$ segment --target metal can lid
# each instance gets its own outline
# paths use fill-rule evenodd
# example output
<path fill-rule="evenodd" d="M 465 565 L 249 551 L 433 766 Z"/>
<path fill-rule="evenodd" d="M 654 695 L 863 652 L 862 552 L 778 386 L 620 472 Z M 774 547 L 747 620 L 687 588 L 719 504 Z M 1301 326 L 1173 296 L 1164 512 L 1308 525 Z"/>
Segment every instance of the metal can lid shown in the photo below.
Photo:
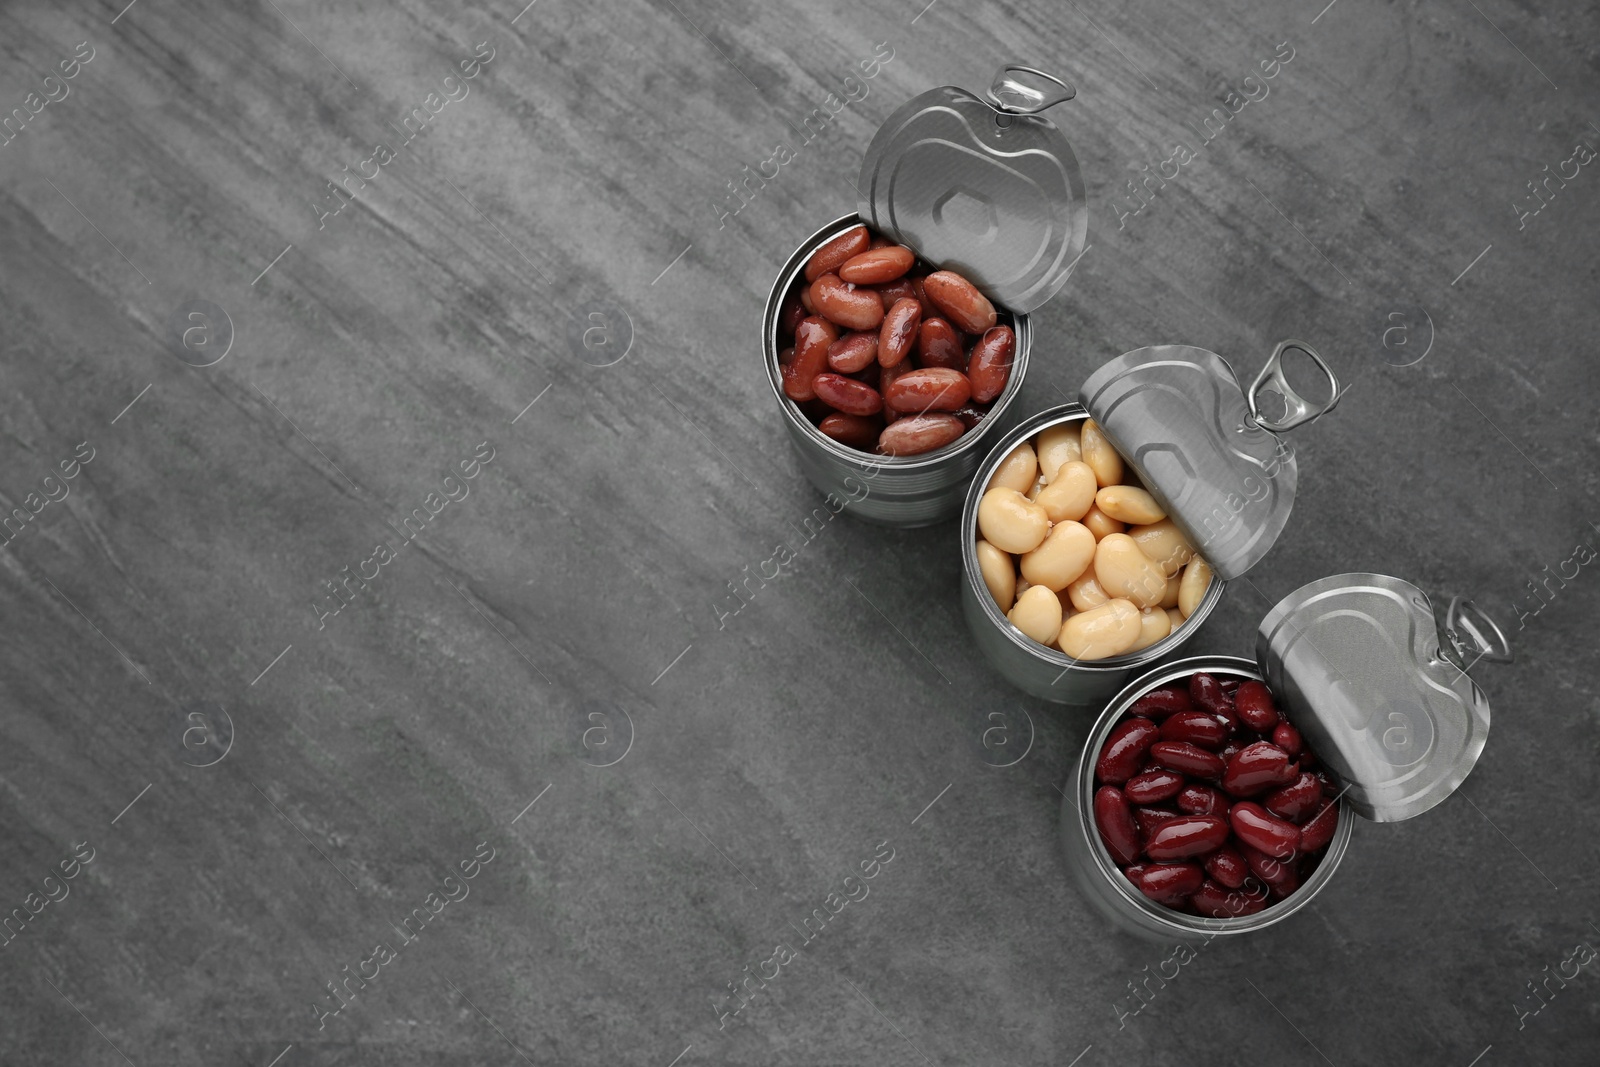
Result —
<path fill-rule="evenodd" d="M 1085 381 L 1078 398 L 1199 554 L 1226 580 L 1243 575 L 1270 550 L 1289 519 L 1297 486 L 1297 464 L 1292 450 L 1276 433 L 1311 421 L 1335 407 L 1340 394 L 1338 380 L 1319 354 L 1301 341 L 1285 341 L 1278 346 L 1247 394 L 1228 363 L 1214 352 L 1185 345 L 1152 346 L 1129 352 L 1107 362 Z M 1332 386 L 1329 400 L 1318 406 L 1296 395 L 1281 374 L 1281 356 L 1290 349 L 1305 351 L 1327 376 Z M 1287 408 L 1285 418 L 1275 421 L 1262 417 L 1257 399 L 1263 390 L 1282 394 Z"/>
<path fill-rule="evenodd" d="M 1421 814 L 1444 800 L 1462 783 L 1483 751 L 1490 723 L 1488 699 L 1464 669 L 1477 659 L 1510 660 L 1510 648 L 1499 628 L 1469 602 L 1456 598 L 1438 613 L 1421 589 L 1400 579 L 1366 572 L 1324 577 L 1297 590 L 1276 605 L 1259 625 L 1256 658 L 1268 683 L 1318 758 L 1345 784 L 1345 797 L 1357 813 L 1376 822 L 1400 821 Z"/>
<path fill-rule="evenodd" d="M 861 218 L 879 231 L 912 248 L 929 261 L 966 276 L 994 302 L 1014 312 L 1030 312 L 1063 288 L 1086 243 L 1088 217 L 1086 191 L 1076 159 L 1063 132 L 1037 113 L 1076 94 L 1069 84 L 1030 68 L 1010 64 L 999 73 L 984 100 L 959 87 L 941 86 L 908 100 L 881 125 L 866 151 L 858 183 Z"/>

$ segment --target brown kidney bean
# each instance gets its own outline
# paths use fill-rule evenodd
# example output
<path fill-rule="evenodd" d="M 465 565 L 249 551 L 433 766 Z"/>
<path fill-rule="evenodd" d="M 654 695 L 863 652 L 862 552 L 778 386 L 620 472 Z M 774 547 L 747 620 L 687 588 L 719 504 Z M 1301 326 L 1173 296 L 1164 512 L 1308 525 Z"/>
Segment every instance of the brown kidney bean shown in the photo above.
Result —
<path fill-rule="evenodd" d="M 1146 807 L 1134 807 L 1134 814 L 1135 821 L 1143 838 L 1147 840 L 1160 826 L 1173 819 L 1179 817 L 1178 813 L 1165 809 Z"/>
<path fill-rule="evenodd" d="M 885 398 L 889 406 L 902 413 L 955 410 L 966 404 L 970 396 L 970 383 L 962 372 L 940 368 L 925 368 L 911 371 L 898 377 Z M 883 347 L 880 341 L 880 358 Z"/>
<path fill-rule="evenodd" d="M 913 298 L 905 298 L 898 301 L 885 313 L 880 329 L 877 356 L 880 365 L 887 367 L 899 365 L 911 352 L 917 337 L 921 311 L 920 304 Z"/>
<path fill-rule="evenodd" d="M 824 274 L 811 284 L 811 298 L 817 312 L 839 326 L 854 330 L 875 330 L 882 322 L 885 314 L 880 299 L 874 291 L 862 289 L 843 281 L 835 274 Z"/>
<path fill-rule="evenodd" d="M 1220 756 L 1187 742 L 1158 741 L 1150 746 L 1149 755 L 1153 762 L 1169 769 L 1197 777 L 1214 779 L 1223 776 L 1226 766 Z"/>
<path fill-rule="evenodd" d="M 807 312 L 795 295 L 791 294 L 782 303 L 779 316 L 779 324 L 782 335 L 792 337 L 800 321 Z"/>
<path fill-rule="evenodd" d="M 817 397 L 837 410 L 846 414 L 865 416 L 874 414 L 881 410 L 883 401 L 879 393 L 869 385 L 832 372 L 817 375 L 813 382 L 813 388 Z"/>
<path fill-rule="evenodd" d="M 877 363 L 873 361 L 860 370 L 846 376 L 870 386 L 881 394 L 881 380 L 882 370 Z"/>
<path fill-rule="evenodd" d="M 810 289 L 809 285 L 803 287 L 798 290 L 798 299 L 806 315 L 813 315 L 817 314 L 816 310 L 811 300 Z"/>
<path fill-rule="evenodd" d="M 1321 810 L 1301 827 L 1298 832 L 1298 848 L 1304 852 L 1313 852 L 1325 847 L 1331 842 L 1338 824 L 1338 803 L 1330 800 L 1325 802 Z"/>
<path fill-rule="evenodd" d="M 795 358 L 783 368 L 784 391 L 789 398 L 796 401 L 806 401 L 816 398 L 813 383 L 816 376 L 826 370 L 829 346 L 838 339 L 838 330 L 833 324 L 818 316 L 809 316 L 801 321 L 796 332 Z"/>
<path fill-rule="evenodd" d="M 847 282 L 862 285 L 879 285 L 899 279 L 909 271 L 915 262 L 915 254 L 907 247 L 896 245 L 886 245 L 856 255 L 841 265 L 837 272 L 840 278 Z"/>
<path fill-rule="evenodd" d="M 945 320 L 938 318 L 922 320 L 919 330 L 917 342 L 917 353 L 920 366 L 945 368 L 965 372 L 967 368 L 967 357 L 963 349 L 961 335 Z"/>
<path fill-rule="evenodd" d="M 1198 784 L 1189 784 L 1177 794 L 1176 805 L 1180 811 L 1189 814 L 1225 815 L 1230 807 L 1230 801 L 1218 790 L 1209 786 Z"/>
<path fill-rule="evenodd" d="M 1205 858 L 1203 865 L 1205 872 L 1220 884 L 1231 889 L 1239 889 L 1251 873 L 1245 860 L 1236 849 L 1229 845 L 1224 845 Z"/>
<path fill-rule="evenodd" d="M 900 417 L 886 426 L 879 437 L 878 446 L 885 455 L 900 456 L 919 454 L 943 447 L 958 439 L 966 429 L 962 421 L 946 413 L 931 412 Z"/>
<path fill-rule="evenodd" d="M 1200 747 L 1214 751 L 1222 746 L 1228 735 L 1228 729 L 1216 716 L 1201 710 L 1175 712 L 1163 722 L 1161 728 L 1161 740 L 1189 742 Z"/>
<path fill-rule="evenodd" d="M 972 349 L 966 370 L 972 383 L 973 400 L 985 403 L 992 401 L 1003 392 L 1009 379 L 1015 352 L 1015 335 L 1009 326 L 999 325 L 987 330 Z"/>
<path fill-rule="evenodd" d="M 1294 782 L 1267 793 L 1261 802 L 1270 812 L 1292 822 L 1303 823 L 1317 807 L 1322 799 L 1321 783 L 1316 776 L 1308 772 L 1302 772 Z"/>
<path fill-rule="evenodd" d="M 1250 680 L 1241 684 L 1234 697 L 1235 706 L 1242 721 L 1253 730 L 1262 733 L 1271 733 L 1279 719 L 1279 713 L 1266 686 L 1260 681 Z"/>
<path fill-rule="evenodd" d="M 788 346 L 779 351 L 778 360 L 780 366 L 786 365 L 793 360 L 795 351 L 793 346 Z"/>
<path fill-rule="evenodd" d="M 1141 849 L 1140 837 L 1129 803 L 1119 789 L 1107 784 L 1098 788 L 1093 799 L 1093 809 L 1096 825 L 1102 841 L 1114 860 L 1120 864 L 1130 864 L 1139 856 Z"/>
<path fill-rule="evenodd" d="M 1260 805 L 1252 801 L 1240 801 L 1231 808 L 1228 819 L 1234 833 L 1240 841 L 1276 859 L 1290 859 L 1299 848 L 1300 830 L 1294 824 L 1273 815 Z"/>
<path fill-rule="evenodd" d="M 1165 687 L 1150 692 L 1139 698 L 1130 709 L 1130 714 L 1156 718 L 1162 718 L 1180 712 L 1192 710 L 1193 704 L 1186 690 L 1172 687 Z"/>
<path fill-rule="evenodd" d="M 812 282 L 827 273 L 834 272 L 848 260 L 868 250 L 871 238 L 866 226 L 857 226 L 821 245 L 812 255 L 805 268 L 804 277 L 807 282 Z"/>
<path fill-rule="evenodd" d="M 818 428 L 825 435 L 848 447 L 869 451 L 877 441 L 883 425 L 879 419 L 836 412 L 823 418 Z"/>
<path fill-rule="evenodd" d="M 1280 722 L 1272 731 L 1272 742 L 1278 747 L 1284 750 L 1291 758 L 1299 755 L 1303 746 L 1303 739 L 1297 728 L 1286 722 Z"/>
<path fill-rule="evenodd" d="M 870 331 L 846 333 L 828 348 L 828 365 L 836 372 L 850 374 L 861 370 L 868 365 L 876 361 L 878 352 L 878 335 Z"/>
<path fill-rule="evenodd" d="M 938 271 L 923 278 L 923 288 L 926 295 L 947 319 L 969 334 L 981 334 L 996 324 L 996 312 L 991 302 L 965 277 L 950 271 Z"/>
<path fill-rule="evenodd" d="M 1134 717 L 1124 720 L 1111 731 L 1096 762 L 1095 773 L 1099 782 L 1120 785 L 1137 773 L 1147 753 L 1159 736 L 1159 729 L 1152 720 Z"/>
<path fill-rule="evenodd" d="M 1178 795 L 1184 788 L 1186 780 L 1182 774 L 1163 768 L 1153 768 L 1139 773 L 1128 779 L 1123 788 L 1124 793 L 1134 804 L 1147 805 L 1162 802 Z"/>
<path fill-rule="evenodd" d="M 1180 904 L 1203 885 L 1204 875 L 1200 867 L 1193 863 L 1159 863 L 1144 866 L 1138 879 L 1135 883 L 1144 894 L 1157 902 L 1172 906 Z"/>
<path fill-rule="evenodd" d="M 878 293 L 886 313 L 898 299 L 917 299 L 915 289 L 908 279 L 901 278 L 886 284 L 874 287 Z"/>
<path fill-rule="evenodd" d="M 1268 742 L 1263 741 L 1249 744 L 1229 761 L 1222 780 L 1223 788 L 1235 797 L 1253 796 L 1272 786 L 1285 784 L 1295 778 L 1299 772 L 1290 763 L 1287 753 Z"/>
<path fill-rule="evenodd" d="M 1164 822 L 1145 842 L 1145 852 L 1150 859 L 1158 861 L 1179 860 L 1208 853 L 1221 846 L 1228 838 L 1229 822 L 1218 816 L 1190 816 L 1184 815 Z"/>

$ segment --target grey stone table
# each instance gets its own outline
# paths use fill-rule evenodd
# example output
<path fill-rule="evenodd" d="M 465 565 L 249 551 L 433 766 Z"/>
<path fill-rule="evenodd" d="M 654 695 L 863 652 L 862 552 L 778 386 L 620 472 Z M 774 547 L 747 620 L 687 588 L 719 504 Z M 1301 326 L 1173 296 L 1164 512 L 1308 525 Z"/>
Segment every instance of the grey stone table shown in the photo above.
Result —
<path fill-rule="evenodd" d="M 891 2 L 790 6 L 683 0 L 312 3 L 302 0 L 19 0 L 0 9 L 0 298 L 4 628 L 0 766 L 0 1062 L 7 1064 L 1264 1064 L 1537 1064 L 1592 1062 L 1600 1026 L 1600 876 L 1595 566 L 1600 444 L 1595 412 L 1600 12 L 1546 2 Z M 758 364 L 757 319 L 775 271 L 804 235 L 855 205 L 854 175 L 873 130 L 898 103 L 939 83 L 981 88 L 1010 59 L 1065 74 L 1080 94 L 1057 110 L 1089 184 L 1092 243 L 1067 290 L 1043 309 L 1021 414 L 1063 401 L 1102 360 L 1145 344 L 1181 340 L 1252 367 L 1285 335 L 1316 342 L 1351 387 L 1338 412 L 1301 433 L 1302 496 L 1282 542 L 1205 624 L 1190 650 L 1245 653 L 1269 604 L 1323 574 L 1371 569 L 1474 598 L 1514 634 L 1516 663 L 1476 672 L 1496 710 L 1486 754 L 1458 795 L 1414 822 L 1361 826 L 1337 878 L 1306 912 L 1255 937 L 1206 944 L 1191 960 L 1107 930 L 1070 886 L 1057 838 L 1060 788 L 1089 721 L 1010 691 L 972 650 L 959 612 L 954 524 L 894 534 L 840 516 L 804 542 L 796 528 L 821 500 L 801 479 Z M 865 860 L 878 875 L 736 1015 L 729 986 L 763 965 Z M 982 731 L 1026 709 L 1036 729 L 1026 758 L 998 769 Z M 798 557 L 730 619 L 728 586 L 782 545 Z M 1146 178 L 1219 107 L 1232 117 L 1164 184 Z M 774 177 L 749 179 L 781 142 L 794 150 Z M 807 144 L 795 133 L 817 107 L 830 118 Z M 1242 81 L 1278 56 L 1271 82 Z"/>

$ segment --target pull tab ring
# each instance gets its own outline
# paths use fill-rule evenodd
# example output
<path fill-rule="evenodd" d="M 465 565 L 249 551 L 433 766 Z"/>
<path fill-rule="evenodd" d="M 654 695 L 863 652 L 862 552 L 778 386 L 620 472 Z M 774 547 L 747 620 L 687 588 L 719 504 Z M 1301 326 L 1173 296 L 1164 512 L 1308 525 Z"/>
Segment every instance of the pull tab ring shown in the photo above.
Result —
<path fill-rule="evenodd" d="M 986 93 L 989 100 L 1000 111 L 1010 114 L 1036 114 L 1054 105 L 1074 98 L 1077 92 L 1071 84 L 1039 70 L 1016 64 L 1007 64 L 998 72 Z M 1014 74 L 1030 75 L 1046 84 L 1041 87 L 1012 76 Z"/>
<path fill-rule="evenodd" d="M 1333 410 L 1341 397 L 1340 384 L 1333 370 L 1313 348 L 1304 342 L 1290 339 L 1280 342 L 1262 368 L 1246 394 L 1250 416 L 1256 424 L 1273 433 L 1283 432 L 1308 423 Z M 1316 405 L 1304 399 L 1289 385 L 1282 368 L 1282 357 L 1288 350 L 1297 350 L 1307 355 L 1327 378 L 1330 386 L 1330 397 L 1323 405 Z M 1265 419 L 1259 412 L 1258 397 L 1266 384 L 1283 397 L 1286 407 L 1285 416 L 1279 420 Z"/>
<path fill-rule="evenodd" d="M 1463 671 L 1481 659 L 1499 663 L 1508 663 L 1514 660 L 1508 639 L 1498 625 L 1470 599 L 1454 596 L 1443 611 L 1436 618 L 1442 653 Z"/>

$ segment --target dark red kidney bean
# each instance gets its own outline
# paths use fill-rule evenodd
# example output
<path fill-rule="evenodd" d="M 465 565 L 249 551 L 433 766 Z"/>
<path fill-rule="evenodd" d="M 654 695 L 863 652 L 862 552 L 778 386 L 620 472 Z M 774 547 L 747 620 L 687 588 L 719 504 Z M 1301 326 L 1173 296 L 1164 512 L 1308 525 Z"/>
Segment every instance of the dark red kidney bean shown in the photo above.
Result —
<path fill-rule="evenodd" d="M 780 330 L 784 336 L 792 337 L 799 323 L 806 313 L 797 296 L 792 293 L 784 299 L 781 306 L 779 318 Z"/>
<path fill-rule="evenodd" d="M 1300 732 L 1292 725 L 1287 722 L 1281 722 L 1272 730 L 1272 742 L 1278 747 L 1284 750 L 1291 758 L 1299 755 L 1303 747 L 1303 741 Z"/>
<path fill-rule="evenodd" d="M 1096 761 L 1095 772 L 1098 782 L 1120 785 L 1137 773 L 1151 746 L 1159 738 L 1159 728 L 1151 720 L 1140 717 L 1131 717 L 1117 724 L 1110 733 Z"/>
<path fill-rule="evenodd" d="M 1194 706 L 1186 690 L 1172 687 L 1166 687 L 1149 692 L 1137 699 L 1130 709 L 1131 714 L 1158 719 L 1181 712 L 1193 710 Z"/>
<path fill-rule="evenodd" d="M 1235 918 L 1257 913 L 1265 907 L 1265 893 L 1259 899 L 1240 889 L 1227 889 L 1207 879 L 1191 896 L 1189 901 L 1201 915 L 1213 918 Z"/>
<path fill-rule="evenodd" d="M 1298 863 L 1296 857 L 1281 859 L 1269 855 L 1241 841 L 1238 849 L 1250 872 L 1281 896 L 1286 896 L 1299 886 Z"/>
<path fill-rule="evenodd" d="M 920 325 L 917 344 L 917 356 L 920 367 L 941 367 L 965 372 L 967 368 L 967 357 L 964 351 L 960 334 L 945 320 L 938 318 L 923 319 Z"/>
<path fill-rule="evenodd" d="M 883 399 L 871 386 L 835 373 L 829 372 L 818 375 L 813 382 L 813 388 L 818 398 L 842 413 L 864 416 L 873 415 L 882 409 Z"/>
<path fill-rule="evenodd" d="M 1339 794 L 1340 788 L 1326 771 L 1317 771 L 1315 774 L 1319 781 L 1323 796 L 1328 797 L 1333 797 Z"/>
<path fill-rule="evenodd" d="M 901 456 L 920 454 L 940 448 L 953 442 L 965 432 L 965 426 L 959 419 L 944 413 L 931 412 L 897 418 L 880 433 L 877 448 L 886 455 Z"/>
<path fill-rule="evenodd" d="M 896 301 L 906 298 L 916 299 L 916 290 L 908 279 L 901 278 L 888 283 L 872 287 L 878 292 L 881 301 L 886 312 L 891 308 Z"/>
<path fill-rule="evenodd" d="M 988 414 L 986 410 L 970 403 L 957 409 L 952 413 L 961 420 L 968 430 L 975 428 Z"/>
<path fill-rule="evenodd" d="M 1200 888 L 1204 880 L 1204 874 L 1199 865 L 1192 863 L 1158 863 L 1145 866 L 1136 884 L 1145 895 L 1158 902 L 1171 906 L 1177 905 Z"/>
<path fill-rule="evenodd" d="M 1240 801 L 1231 808 L 1228 820 L 1239 841 L 1278 859 L 1290 859 L 1299 848 L 1300 829 L 1293 824 L 1270 813 L 1260 805 L 1252 801 Z"/>
<path fill-rule="evenodd" d="M 880 285 L 900 278 L 908 272 L 915 262 L 915 255 L 910 249 L 903 246 L 890 244 L 858 254 L 840 265 L 837 272 L 841 280 L 860 285 Z"/>
<path fill-rule="evenodd" d="M 1222 778 L 1222 786 L 1229 793 L 1237 797 L 1248 797 L 1259 793 L 1272 786 L 1283 784 L 1293 779 L 1297 772 L 1292 771 L 1287 753 L 1268 742 L 1262 741 L 1249 744 L 1229 760 Z"/>
<path fill-rule="evenodd" d="M 1249 876 L 1250 870 L 1245 860 L 1235 848 L 1226 844 L 1205 858 L 1204 869 L 1216 882 L 1230 889 L 1239 889 Z"/>
<path fill-rule="evenodd" d="M 1226 762 L 1231 761 L 1233 757 L 1245 747 L 1245 743 L 1241 741 L 1236 737 L 1231 737 L 1217 753 Z"/>
<path fill-rule="evenodd" d="M 1008 382 L 1015 355 L 1015 337 L 1010 327 L 999 324 L 987 330 L 971 350 L 967 366 L 967 373 L 971 381 L 973 400 L 984 403 L 991 402 L 1003 392 Z"/>
<path fill-rule="evenodd" d="M 1214 779 L 1223 775 L 1226 766 L 1220 756 L 1187 742 L 1158 741 L 1151 745 L 1149 752 L 1151 760 L 1163 767 L 1196 777 Z"/>
<path fill-rule="evenodd" d="M 1194 704 L 1202 710 L 1231 719 L 1233 715 L 1233 701 L 1223 689 L 1219 680 L 1214 676 L 1205 672 L 1197 672 L 1189 678 L 1189 694 Z"/>
<path fill-rule="evenodd" d="M 875 362 L 877 358 L 879 341 L 878 334 L 870 331 L 853 331 L 843 335 L 828 348 L 828 365 L 837 373 L 852 374 Z"/>
<path fill-rule="evenodd" d="M 1338 804 L 1328 800 L 1322 809 L 1302 826 L 1298 830 L 1298 849 L 1304 852 L 1314 852 L 1327 846 L 1333 838 L 1338 823 Z"/>
<path fill-rule="evenodd" d="M 1211 815 L 1226 815 L 1231 802 L 1218 790 L 1209 786 L 1198 784 L 1189 784 L 1177 794 L 1176 805 L 1179 810 L 1188 814 Z"/>
<path fill-rule="evenodd" d="M 1308 772 L 1302 772 L 1294 782 L 1265 794 L 1262 801 L 1264 807 L 1275 815 L 1295 823 L 1302 823 L 1314 812 L 1322 799 L 1321 783 L 1316 776 Z"/>
<path fill-rule="evenodd" d="M 878 358 L 879 364 L 886 367 L 898 365 L 909 355 L 915 343 L 920 323 L 920 304 L 913 298 L 903 298 L 895 303 L 884 316 L 879 333 Z"/>
<path fill-rule="evenodd" d="M 796 331 L 795 359 L 784 367 L 783 375 L 784 391 L 789 398 L 798 402 L 815 399 L 813 382 L 817 375 L 826 371 L 829 347 L 838 339 L 838 329 L 831 323 L 820 316 L 808 316 L 801 321 Z"/>
<path fill-rule="evenodd" d="M 1242 683 L 1242 679 L 1235 678 L 1223 680 L 1221 684 L 1225 692 L 1232 696 L 1235 694 Z"/>
<path fill-rule="evenodd" d="M 967 403 L 970 396 L 970 382 L 960 371 L 939 368 L 915 369 L 898 377 L 885 396 L 885 403 L 903 414 L 927 411 L 950 411 L 958 409 Z M 884 347 L 880 340 L 880 363 L 883 357 Z"/>
<path fill-rule="evenodd" d="M 982 334 L 996 324 L 996 312 L 991 302 L 965 277 L 950 271 L 937 271 L 922 279 L 923 292 L 940 311 L 942 316 L 967 333 Z"/>
<path fill-rule="evenodd" d="M 1139 875 L 1151 865 L 1144 863 L 1135 863 L 1122 868 L 1122 871 L 1127 878 L 1137 886 Z"/>
<path fill-rule="evenodd" d="M 1228 735 L 1227 727 L 1213 714 L 1199 710 L 1175 712 L 1161 724 L 1161 740 L 1187 742 L 1206 749 L 1215 750 L 1224 743 Z"/>
<path fill-rule="evenodd" d="M 1190 816 L 1184 815 L 1166 821 L 1145 841 L 1145 853 L 1153 860 L 1160 861 L 1184 859 L 1209 853 L 1224 844 L 1228 837 L 1229 823 L 1218 816 Z"/>
<path fill-rule="evenodd" d="M 843 328 L 854 330 L 869 330 L 879 328 L 885 314 L 876 292 L 843 281 L 835 274 L 823 274 L 811 284 L 810 292 L 813 304 L 819 314 Z"/>
<path fill-rule="evenodd" d="M 823 418 L 818 428 L 825 435 L 849 447 L 869 452 L 877 441 L 882 428 L 882 421 L 873 418 L 835 412 Z"/>
<path fill-rule="evenodd" d="M 1159 803 L 1177 796 L 1184 788 L 1186 780 L 1182 774 L 1164 768 L 1154 768 L 1135 775 L 1127 780 L 1123 790 L 1128 799 L 1136 804 L 1145 805 Z"/>
<path fill-rule="evenodd" d="M 871 235 L 865 226 L 857 226 L 823 244 L 812 255 L 805 268 L 804 277 L 807 282 L 812 282 L 825 274 L 835 271 L 853 257 L 868 250 L 871 240 Z"/>
<path fill-rule="evenodd" d="M 1130 805 L 1120 790 L 1108 785 L 1098 788 L 1092 800 L 1096 826 L 1102 841 L 1115 862 L 1119 864 L 1131 864 L 1140 856 L 1141 840 Z"/>
<path fill-rule="evenodd" d="M 1302 737 L 1302 748 L 1298 756 L 1298 761 L 1302 770 L 1310 770 L 1316 768 L 1319 762 L 1315 754 L 1309 747 L 1305 747 Z"/>
<path fill-rule="evenodd" d="M 1270 733 L 1279 720 L 1279 714 L 1268 688 L 1260 681 L 1250 680 L 1242 683 L 1234 696 L 1234 703 L 1241 720 L 1252 729 L 1261 733 Z"/>
<path fill-rule="evenodd" d="M 1177 812 L 1159 808 L 1141 807 L 1135 807 L 1134 812 L 1135 821 L 1143 838 L 1148 839 L 1161 825 L 1179 816 Z M 1126 790 L 1123 795 L 1127 796 Z"/>

